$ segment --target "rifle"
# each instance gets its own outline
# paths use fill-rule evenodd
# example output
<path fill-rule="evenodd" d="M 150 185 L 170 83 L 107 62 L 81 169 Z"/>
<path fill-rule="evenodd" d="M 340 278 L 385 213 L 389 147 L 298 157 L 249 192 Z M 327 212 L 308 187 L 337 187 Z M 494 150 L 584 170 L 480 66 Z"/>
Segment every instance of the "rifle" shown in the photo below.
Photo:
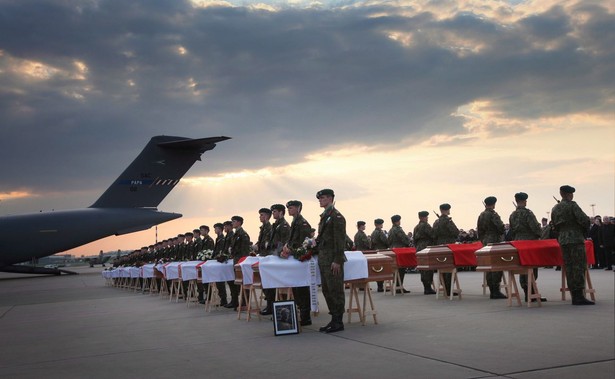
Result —
<path fill-rule="evenodd" d="M 558 203 L 560 203 L 560 199 L 559 201 L 555 196 L 553 196 L 554 200 Z"/>
<path fill-rule="evenodd" d="M 513 207 L 516 209 L 517 208 L 517 204 L 513 201 L 512 200 Z"/>
<path fill-rule="evenodd" d="M 433 211 L 435 215 L 439 218 L 440 218 L 440 215 L 435 211 Z"/>

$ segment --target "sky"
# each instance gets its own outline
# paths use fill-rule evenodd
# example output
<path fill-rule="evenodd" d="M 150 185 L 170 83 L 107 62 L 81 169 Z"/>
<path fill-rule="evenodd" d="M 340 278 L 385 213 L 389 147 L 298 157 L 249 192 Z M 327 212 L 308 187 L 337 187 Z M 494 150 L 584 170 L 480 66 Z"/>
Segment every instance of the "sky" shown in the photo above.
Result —
<path fill-rule="evenodd" d="M 434 211 L 443 202 L 452 204 L 451 215 L 460 229 L 474 228 L 485 197 L 493 195 L 499 199 L 495 210 L 506 220 L 514 208 L 512 202 L 515 192 L 528 192 L 528 206 L 539 218 L 547 216 L 563 183 L 576 187 L 575 199 L 588 215 L 615 215 L 615 3 L 600 1 L 475 1 L 224 1 L 136 0 L 130 1 L 0 0 L 0 215 L 89 207 L 155 135 L 165 134 L 195 138 L 225 135 L 233 138 L 206 152 L 158 208 L 164 211 L 183 213 L 184 217 L 158 226 L 158 240 L 240 215 L 253 241 L 258 237 L 258 209 L 297 198 L 304 203 L 304 217 L 316 228 L 321 210 L 314 194 L 322 188 L 334 188 L 337 208 L 346 216 L 348 235 L 356 233 L 356 221 L 365 219 L 371 232 L 374 218 L 383 218 L 388 229 L 391 216 L 399 213 L 404 231 L 413 230 L 420 210 Z M 68 252 L 77 255 L 138 248 L 156 241 L 155 229 L 101 240 Z"/>

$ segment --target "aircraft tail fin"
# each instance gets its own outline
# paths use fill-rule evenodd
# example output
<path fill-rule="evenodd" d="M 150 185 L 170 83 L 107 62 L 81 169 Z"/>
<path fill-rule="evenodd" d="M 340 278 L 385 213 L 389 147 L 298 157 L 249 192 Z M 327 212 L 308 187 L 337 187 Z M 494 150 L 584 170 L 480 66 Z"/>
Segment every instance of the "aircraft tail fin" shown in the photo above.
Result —
<path fill-rule="evenodd" d="M 200 160 L 203 153 L 214 148 L 217 143 L 231 138 L 225 136 L 196 139 L 191 139 L 183 137 L 163 136 L 155 136 L 150 140 L 141 153 L 90 208 L 134 208 L 139 207 L 156 208 L 160 203 L 177 184 L 183 176 L 197 160 Z"/>

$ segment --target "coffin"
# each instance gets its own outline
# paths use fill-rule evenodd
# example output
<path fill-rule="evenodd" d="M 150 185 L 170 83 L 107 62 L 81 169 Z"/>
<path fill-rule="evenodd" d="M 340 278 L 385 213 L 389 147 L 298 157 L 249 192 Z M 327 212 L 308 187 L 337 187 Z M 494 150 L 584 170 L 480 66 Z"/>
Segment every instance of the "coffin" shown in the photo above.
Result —
<path fill-rule="evenodd" d="M 416 253 L 417 261 L 417 270 L 422 270 L 454 269 L 455 265 L 452 250 L 446 245 L 438 245 L 434 246 L 430 246 Z"/>
<path fill-rule="evenodd" d="M 392 260 L 392 270 L 396 270 L 398 268 L 397 264 L 397 260 L 396 253 L 391 250 L 382 250 L 377 253 L 391 258 Z"/>
<path fill-rule="evenodd" d="M 517 249 L 509 243 L 497 243 L 495 244 L 489 244 L 480 249 L 475 252 L 477 259 L 477 271 L 498 271 L 522 269 Z"/>
<path fill-rule="evenodd" d="M 393 280 L 394 266 L 395 259 L 389 256 L 382 254 L 377 253 L 375 254 L 371 254 L 365 255 L 368 265 L 368 276 L 367 281 L 380 281 Z"/>

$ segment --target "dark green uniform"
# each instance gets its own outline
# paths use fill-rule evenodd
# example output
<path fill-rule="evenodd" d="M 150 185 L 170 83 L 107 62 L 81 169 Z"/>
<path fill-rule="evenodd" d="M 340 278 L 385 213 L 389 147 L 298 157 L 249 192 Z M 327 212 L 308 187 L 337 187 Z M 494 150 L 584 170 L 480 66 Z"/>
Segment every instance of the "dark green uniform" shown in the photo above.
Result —
<path fill-rule="evenodd" d="M 289 239 L 287 244 L 290 249 L 295 249 L 301 247 L 306 237 L 309 237 L 311 231 L 311 226 L 300 213 L 293 219 L 290 229 Z M 308 285 L 303 287 L 293 287 L 293 295 L 300 311 L 301 320 L 305 323 L 311 320 L 310 314 L 311 310 L 310 297 L 310 290 Z"/>
<path fill-rule="evenodd" d="M 236 228 L 232 238 L 230 253 L 234 264 L 237 264 L 241 258 L 249 255 L 250 251 L 250 238 L 249 236 L 242 227 Z M 231 304 L 238 304 L 240 286 L 234 284 L 230 286 L 231 292 Z"/>
<path fill-rule="evenodd" d="M 346 226 L 346 221 L 343 215 L 331 204 L 321 215 L 318 230 L 318 249 L 319 253 L 318 260 L 321 277 L 322 291 L 331 315 L 333 319 L 339 319 L 340 323 L 345 310 L 344 277 L 344 263 L 346 260 L 344 252 L 345 248 Z M 331 271 L 331 266 L 334 262 L 340 265 L 340 275 L 333 275 Z"/>
<path fill-rule="evenodd" d="M 385 232 L 380 228 L 375 228 L 371 235 L 371 248 L 377 250 L 384 250 L 388 249 L 388 238 Z M 384 292 L 384 286 L 383 288 L 384 282 L 382 281 L 377 281 L 377 286 L 378 292 Z"/>
<path fill-rule="evenodd" d="M 511 233 L 513 240 L 536 240 L 540 239 L 542 232 L 541 226 L 532 211 L 523 206 L 517 206 L 516 210 L 512 212 L 509 218 L 509 222 Z M 526 302 L 527 300 L 527 275 L 520 275 L 520 284 L 526 293 Z M 538 276 L 538 271 L 536 267 L 533 271 L 536 280 Z"/>
<path fill-rule="evenodd" d="M 441 215 L 438 219 L 434 221 L 433 227 L 433 231 L 436 245 L 447 244 L 451 244 L 455 243 L 459 234 L 459 230 L 453 221 L 449 216 L 445 215 Z M 452 274 L 446 273 L 445 272 L 444 277 L 445 286 L 447 295 L 451 295 L 448 292 L 451 286 Z"/>
<path fill-rule="evenodd" d="M 257 246 L 259 255 L 268 255 L 268 246 L 270 242 L 272 235 L 272 226 L 270 222 L 266 220 L 260 227 L 258 239 L 256 244 Z"/>
<path fill-rule="evenodd" d="M 224 254 L 225 238 L 224 234 L 219 234 L 216 238 L 212 256 L 214 259 L 220 255 Z M 222 282 L 216 282 L 216 286 L 221 300 L 221 306 L 225 306 L 228 303 L 227 298 L 226 284 L 223 280 Z"/>
<path fill-rule="evenodd" d="M 574 301 L 575 297 L 584 297 L 585 281 L 584 275 L 586 267 L 585 236 L 590 226 L 590 222 L 589 218 L 574 201 L 563 199 L 552 208 L 551 215 L 554 227 L 558 234 L 558 241 L 561 247 L 566 271 L 566 277 L 570 291 Z"/>
<path fill-rule="evenodd" d="M 369 239 L 364 231 L 360 230 L 355 234 L 354 239 L 354 245 L 357 251 L 361 251 L 370 250 L 370 243 Z"/>
<path fill-rule="evenodd" d="M 400 225 L 393 225 L 389 232 L 388 239 L 388 244 L 390 248 L 409 247 L 411 242 L 407 234 L 405 233 Z M 398 270 L 401 283 L 403 288 L 403 283 L 405 275 L 406 268 L 399 268 Z M 402 291 L 404 290 L 402 287 Z"/>
<path fill-rule="evenodd" d="M 416 251 L 418 252 L 426 248 L 426 247 L 434 245 L 435 236 L 432 227 L 426 222 L 420 221 L 415 227 L 413 231 L 414 243 L 415 243 Z M 427 291 L 427 288 L 431 288 L 431 284 L 433 283 L 433 270 L 421 270 L 421 281 Z"/>
<path fill-rule="evenodd" d="M 487 207 L 479 216 L 477 222 L 477 231 L 478 237 L 485 246 L 490 243 L 495 243 L 502 242 L 505 229 L 504 224 L 495 210 Z M 499 292 L 499 286 L 502 279 L 503 273 L 502 271 L 495 272 L 487 272 L 487 283 L 492 293 Z"/>

